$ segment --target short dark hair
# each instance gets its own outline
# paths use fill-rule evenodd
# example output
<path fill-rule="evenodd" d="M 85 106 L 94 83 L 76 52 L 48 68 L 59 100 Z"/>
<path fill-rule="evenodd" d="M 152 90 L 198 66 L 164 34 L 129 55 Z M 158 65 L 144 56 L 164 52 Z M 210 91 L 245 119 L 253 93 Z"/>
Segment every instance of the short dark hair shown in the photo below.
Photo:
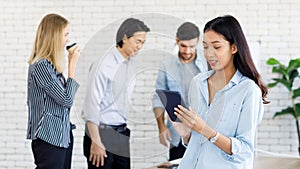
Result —
<path fill-rule="evenodd" d="M 190 40 L 195 38 L 199 38 L 200 34 L 199 28 L 193 23 L 190 22 L 186 22 L 184 23 L 178 27 L 177 31 L 176 36 L 178 39 L 179 40 Z"/>
<path fill-rule="evenodd" d="M 145 25 L 143 21 L 133 18 L 128 18 L 121 24 L 117 32 L 116 41 L 117 46 L 118 46 L 122 48 L 123 44 L 123 38 L 125 34 L 127 37 L 128 38 L 132 37 L 134 33 L 139 32 L 149 32 L 150 30 L 147 25 Z"/>

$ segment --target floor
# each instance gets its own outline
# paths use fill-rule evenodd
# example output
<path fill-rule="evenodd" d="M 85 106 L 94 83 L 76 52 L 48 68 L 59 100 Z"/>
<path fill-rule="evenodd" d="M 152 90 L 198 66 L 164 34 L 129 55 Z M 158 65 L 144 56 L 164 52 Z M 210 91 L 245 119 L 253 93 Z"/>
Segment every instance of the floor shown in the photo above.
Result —
<path fill-rule="evenodd" d="M 300 158 L 277 157 L 263 156 L 257 156 L 259 157 L 255 157 L 254 164 L 254 168 L 252 169 L 300 169 Z M 162 168 L 161 166 L 159 167 L 151 167 L 147 169 L 170 169 L 171 167 Z M 175 167 L 173 167 L 173 169 L 177 168 Z M 163 163 L 166 164 L 168 163 Z"/>

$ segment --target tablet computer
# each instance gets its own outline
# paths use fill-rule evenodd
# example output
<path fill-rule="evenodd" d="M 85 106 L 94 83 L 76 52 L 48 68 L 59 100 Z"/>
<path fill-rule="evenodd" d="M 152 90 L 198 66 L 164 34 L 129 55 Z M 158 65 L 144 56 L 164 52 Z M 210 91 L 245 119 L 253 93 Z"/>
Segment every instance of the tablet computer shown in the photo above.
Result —
<path fill-rule="evenodd" d="M 179 105 L 183 105 L 184 107 L 184 104 L 181 98 L 181 96 L 179 92 L 175 91 L 164 90 L 160 89 L 156 89 L 156 93 L 157 93 L 169 116 L 172 121 L 175 121 L 180 122 L 180 121 L 174 113 L 175 110 L 173 109 Z"/>

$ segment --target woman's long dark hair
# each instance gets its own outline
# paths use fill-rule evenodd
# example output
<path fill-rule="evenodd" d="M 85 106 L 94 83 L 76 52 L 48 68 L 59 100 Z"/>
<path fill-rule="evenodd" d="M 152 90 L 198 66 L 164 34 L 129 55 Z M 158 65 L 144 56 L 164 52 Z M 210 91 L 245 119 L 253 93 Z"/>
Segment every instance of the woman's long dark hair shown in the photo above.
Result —
<path fill-rule="evenodd" d="M 270 102 L 266 100 L 267 92 L 268 94 L 268 89 L 262 82 L 261 77 L 256 68 L 252 59 L 250 51 L 245 37 L 241 27 L 239 23 L 234 17 L 229 15 L 225 15 L 225 16 L 218 17 L 212 20 L 207 23 L 206 24 L 204 28 L 204 33 L 210 30 L 212 30 L 222 35 L 231 45 L 234 44 L 237 46 L 238 51 L 234 56 L 234 64 L 237 69 L 245 76 L 253 80 L 259 87 L 261 89 L 263 102 L 265 104 L 269 103 Z"/>

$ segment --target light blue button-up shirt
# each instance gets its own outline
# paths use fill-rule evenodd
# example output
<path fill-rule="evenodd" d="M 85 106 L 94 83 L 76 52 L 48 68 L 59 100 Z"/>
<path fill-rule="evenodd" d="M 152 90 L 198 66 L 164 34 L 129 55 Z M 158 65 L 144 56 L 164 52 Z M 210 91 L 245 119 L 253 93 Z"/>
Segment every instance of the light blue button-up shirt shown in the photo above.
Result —
<path fill-rule="evenodd" d="M 185 96 L 188 95 L 188 91 L 185 90 L 186 81 L 190 80 L 192 80 L 187 78 L 195 75 L 195 73 L 191 70 L 187 72 L 184 71 L 184 66 L 177 54 L 176 55 L 161 62 L 157 76 L 156 85 L 155 84 L 156 89 L 160 89 L 174 91 L 178 91 L 181 95 L 184 103 L 188 105 L 189 104 L 187 101 Z M 207 66 L 207 62 L 202 53 L 197 53 L 197 57 L 193 63 L 198 70 L 198 72 L 196 73 L 207 71 L 208 67 Z M 170 140 L 171 144 L 177 146 L 180 142 L 181 138 L 172 125 L 172 124 L 168 119 L 166 127 L 167 126 L 172 136 L 172 140 Z M 158 108 L 156 107 L 164 108 L 164 107 L 157 94 L 154 94 L 152 101 L 152 108 Z M 185 73 L 189 73 L 190 75 L 185 74 Z"/>
<path fill-rule="evenodd" d="M 134 75 L 135 65 L 132 58 L 126 60 L 117 48 L 118 47 L 113 47 L 104 57 L 103 59 L 98 62 L 92 70 L 89 77 L 87 91 L 83 108 L 83 120 L 91 122 L 98 125 L 101 123 L 112 125 L 119 125 L 123 124 L 127 122 L 127 114 L 129 110 L 129 100 L 133 90 L 135 80 L 133 79 Z"/>
<path fill-rule="evenodd" d="M 253 161 L 255 141 L 256 130 L 259 123 L 262 119 L 263 113 L 263 103 L 260 88 L 255 83 L 255 82 L 244 76 L 237 70 L 236 72 L 228 84 L 221 90 L 216 93 L 213 100 L 209 106 L 209 99 L 207 79 L 215 72 L 213 70 L 208 72 L 197 75 L 191 83 L 190 94 L 190 101 L 192 109 L 196 111 L 206 122 L 209 126 L 214 128 L 220 133 L 230 138 L 232 142 L 232 155 L 227 154 L 214 144 L 210 142 L 204 137 L 197 132 L 193 131 L 186 151 L 179 166 L 179 169 L 253 169 Z"/>

